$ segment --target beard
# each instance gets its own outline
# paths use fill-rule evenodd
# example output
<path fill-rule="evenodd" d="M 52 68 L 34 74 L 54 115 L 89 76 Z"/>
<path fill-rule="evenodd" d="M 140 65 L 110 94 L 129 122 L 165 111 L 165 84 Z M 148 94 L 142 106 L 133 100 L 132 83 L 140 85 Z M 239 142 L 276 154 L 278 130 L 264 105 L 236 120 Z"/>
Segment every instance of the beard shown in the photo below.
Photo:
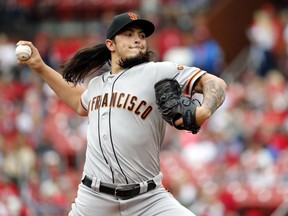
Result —
<path fill-rule="evenodd" d="M 147 51 L 144 53 L 140 52 L 139 54 L 133 57 L 127 58 L 121 58 L 121 59 L 118 64 L 123 69 L 132 68 L 134 66 L 144 63 L 150 62 L 152 57 L 154 54 L 152 51 Z"/>

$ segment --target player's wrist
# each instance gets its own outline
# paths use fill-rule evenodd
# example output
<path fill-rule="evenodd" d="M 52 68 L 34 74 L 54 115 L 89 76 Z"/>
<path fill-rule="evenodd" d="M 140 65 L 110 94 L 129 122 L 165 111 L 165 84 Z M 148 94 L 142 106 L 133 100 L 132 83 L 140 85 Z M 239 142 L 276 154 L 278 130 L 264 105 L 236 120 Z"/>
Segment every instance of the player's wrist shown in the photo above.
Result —
<path fill-rule="evenodd" d="M 33 65 L 31 65 L 31 67 L 33 70 L 34 71 L 39 74 L 42 75 L 46 73 L 50 68 L 49 66 L 45 64 L 41 59 L 40 62 L 38 62 Z"/>
<path fill-rule="evenodd" d="M 174 125 L 179 127 L 182 126 L 183 126 L 183 118 L 182 117 L 178 119 L 174 122 Z"/>
<path fill-rule="evenodd" d="M 212 114 L 211 110 L 204 106 L 200 106 L 196 108 L 196 122 L 198 126 L 201 126 Z"/>

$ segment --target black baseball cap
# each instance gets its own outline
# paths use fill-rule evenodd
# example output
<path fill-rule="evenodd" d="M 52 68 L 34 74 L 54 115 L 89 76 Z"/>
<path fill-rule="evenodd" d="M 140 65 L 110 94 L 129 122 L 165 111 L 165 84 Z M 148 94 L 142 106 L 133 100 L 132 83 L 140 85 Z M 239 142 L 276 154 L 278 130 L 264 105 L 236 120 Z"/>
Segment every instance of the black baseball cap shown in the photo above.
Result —
<path fill-rule="evenodd" d="M 132 12 L 129 12 L 121 14 L 115 16 L 110 24 L 107 29 L 106 33 L 106 37 L 107 39 L 111 39 L 118 33 L 126 27 L 132 25 L 138 26 L 138 27 L 142 28 L 144 32 L 146 37 L 148 37 L 154 32 L 155 28 L 154 24 L 151 22 L 147 20 L 142 19 L 136 14 Z"/>

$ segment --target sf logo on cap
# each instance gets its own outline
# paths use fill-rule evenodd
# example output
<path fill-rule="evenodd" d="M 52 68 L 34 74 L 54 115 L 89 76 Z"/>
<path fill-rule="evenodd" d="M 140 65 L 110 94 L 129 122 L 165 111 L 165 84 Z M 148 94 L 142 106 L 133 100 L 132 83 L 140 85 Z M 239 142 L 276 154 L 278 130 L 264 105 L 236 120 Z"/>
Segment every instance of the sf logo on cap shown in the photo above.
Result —
<path fill-rule="evenodd" d="M 131 20 L 137 20 L 138 18 L 137 14 L 133 13 L 129 13 L 128 16 L 129 16 Z"/>

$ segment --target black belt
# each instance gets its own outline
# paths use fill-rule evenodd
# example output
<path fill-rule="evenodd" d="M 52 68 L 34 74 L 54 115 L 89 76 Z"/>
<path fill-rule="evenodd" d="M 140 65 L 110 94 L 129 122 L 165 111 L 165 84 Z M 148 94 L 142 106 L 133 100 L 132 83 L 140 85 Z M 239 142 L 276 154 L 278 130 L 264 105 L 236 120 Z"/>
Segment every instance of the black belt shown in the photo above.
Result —
<path fill-rule="evenodd" d="M 107 185 L 104 183 L 100 182 L 99 191 L 100 192 L 112 195 L 118 198 L 123 199 L 129 199 L 134 197 L 140 194 L 140 184 L 123 185 L 119 186 L 112 187 Z M 147 183 L 148 185 L 146 193 L 147 192 L 154 189 L 155 189 L 156 185 L 154 181 L 152 180 L 148 180 Z M 85 176 L 83 180 L 82 181 L 83 184 L 88 187 L 91 188 L 92 182 L 92 180 L 86 176 Z"/>

